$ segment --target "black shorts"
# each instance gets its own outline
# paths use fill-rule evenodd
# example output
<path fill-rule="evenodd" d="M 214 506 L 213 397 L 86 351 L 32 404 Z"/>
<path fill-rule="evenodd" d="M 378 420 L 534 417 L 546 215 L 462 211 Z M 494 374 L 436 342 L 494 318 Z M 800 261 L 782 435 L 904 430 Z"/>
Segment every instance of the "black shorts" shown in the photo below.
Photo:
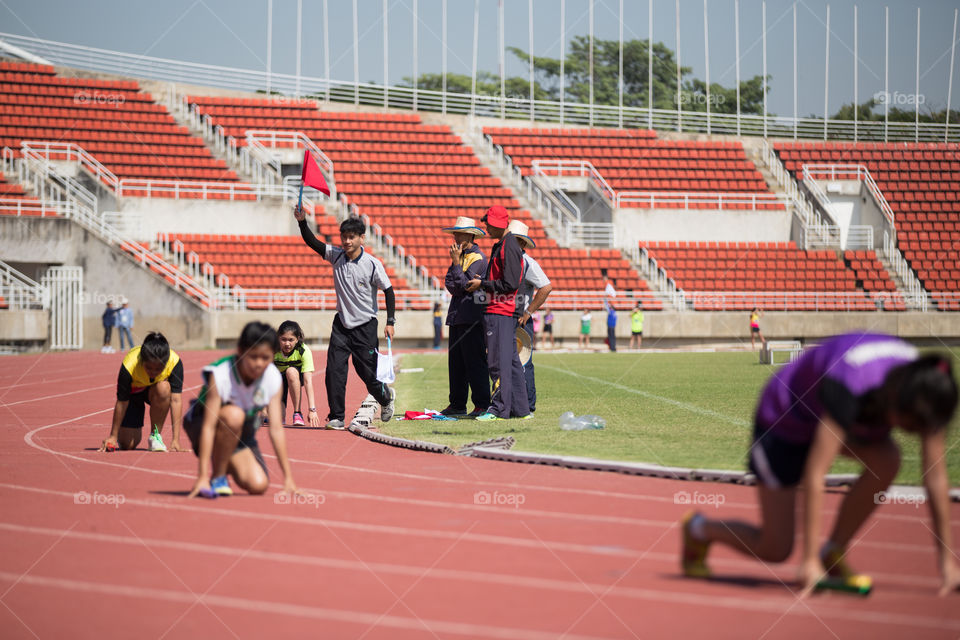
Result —
<path fill-rule="evenodd" d="M 256 437 L 256 432 L 262 422 L 262 418 L 258 414 L 246 417 L 235 452 L 249 448 L 269 479 L 269 473 L 258 444 Z M 203 405 L 199 404 L 198 399 L 193 399 L 183 419 L 183 428 L 190 440 L 195 455 L 199 454 L 199 443 L 205 411 Z"/>
<path fill-rule="evenodd" d="M 760 328 L 758 327 L 751 327 L 751 332 L 754 333 L 760 333 Z"/>
<path fill-rule="evenodd" d="M 633 331 L 632 334 L 634 336 L 641 336 L 641 338 L 643 334 L 642 330 L 640 331 Z"/>
<path fill-rule="evenodd" d="M 543 332 L 552 335 L 553 331 L 552 324 L 545 324 L 543 327 Z"/>
<path fill-rule="evenodd" d="M 145 405 L 149 404 L 148 389 L 143 390 L 132 394 L 129 398 L 127 408 L 120 425 L 123 428 L 127 428 L 141 430 L 144 424 L 145 410 Z"/>
<path fill-rule="evenodd" d="M 749 452 L 749 470 L 757 477 L 758 483 L 773 489 L 796 487 L 802 479 L 806 462 L 813 443 L 801 444 L 791 443 L 755 424 L 752 443 Z"/>
<path fill-rule="evenodd" d="M 282 390 L 281 401 L 283 406 L 286 406 L 288 398 L 289 392 L 289 385 L 286 373 L 289 369 L 288 369 L 281 372 L 282 380 Z M 304 381 L 304 374 L 301 372 L 299 372 L 299 381 L 302 390 Z"/>

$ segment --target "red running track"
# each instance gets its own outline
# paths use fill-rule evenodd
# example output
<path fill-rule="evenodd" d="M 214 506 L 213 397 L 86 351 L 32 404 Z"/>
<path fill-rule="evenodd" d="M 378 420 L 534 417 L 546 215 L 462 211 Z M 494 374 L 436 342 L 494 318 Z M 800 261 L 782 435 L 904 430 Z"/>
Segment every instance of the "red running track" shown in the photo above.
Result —
<path fill-rule="evenodd" d="M 512 639 L 701 637 L 750 639 L 791 637 L 956 638 L 960 632 L 960 595 L 938 599 L 936 565 L 924 510 L 905 505 L 883 505 L 851 550 L 853 565 L 874 576 L 875 592 L 869 599 L 834 593 L 798 600 L 790 585 L 797 561 L 770 567 L 717 548 L 712 555 L 714 571 L 728 577 L 710 582 L 685 579 L 678 574 L 679 520 L 687 507 L 673 503 L 676 491 L 722 494 L 724 515 L 755 519 L 757 511 L 751 488 L 662 480 L 417 453 L 371 443 L 345 432 L 286 430 L 296 481 L 310 496 L 298 505 L 275 501 L 273 496 L 186 501 L 197 464 L 192 453 L 98 452 L 94 449 L 107 432 L 119 355 L 75 353 L 3 358 L 0 373 L 0 510 L 0 636 L 7 639 L 40 637 L 259 638 L 277 635 L 332 638 L 508 638 Z M 214 358 L 212 352 L 184 353 L 188 388 L 199 381 L 198 368 Z M 354 410 L 365 392 L 354 378 L 347 391 Z M 517 504 L 477 504 L 477 492 Z M 281 481 L 275 458 L 268 457 L 274 483 Z M 77 504 L 77 492 L 87 492 L 96 504 Z M 828 509 L 835 509 L 838 496 L 828 496 Z"/>

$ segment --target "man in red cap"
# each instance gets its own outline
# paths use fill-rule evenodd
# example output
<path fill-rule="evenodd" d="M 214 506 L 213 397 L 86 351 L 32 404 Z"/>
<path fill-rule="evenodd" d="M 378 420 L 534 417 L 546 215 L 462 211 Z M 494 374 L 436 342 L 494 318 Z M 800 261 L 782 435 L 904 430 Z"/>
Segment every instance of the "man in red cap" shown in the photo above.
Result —
<path fill-rule="evenodd" d="M 495 386 L 488 412 L 478 416 L 478 421 L 490 421 L 514 417 L 527 418 L 530 414 L 523 369 L 516 348 L 516 322 L 514 318 L 517 292 L 523 276 L 523 252 L 517 238 L 508 231 L 509 215 L 503 206 L 493 206 L 488 209 L 482 220 L 486 225 L 488 235 L 497 240 L 491 251 L 490 258 L 483 279 L 472 279 L 466 289 L 467 292 L 475 292 L 475 298 L 484 298 L 486 305 L 483 322 L 486 335 L 488 370 Z"/>

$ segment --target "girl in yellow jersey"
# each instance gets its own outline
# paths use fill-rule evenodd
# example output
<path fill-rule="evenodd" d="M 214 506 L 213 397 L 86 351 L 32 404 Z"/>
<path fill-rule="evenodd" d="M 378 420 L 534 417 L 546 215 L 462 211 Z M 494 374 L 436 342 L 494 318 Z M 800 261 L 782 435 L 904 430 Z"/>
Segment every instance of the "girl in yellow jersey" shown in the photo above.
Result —
<path fill-rule="evenodd" d="M 305 390 L 309 409 L 310 426 L 316 428 L 321 426 L 316 406 L 312 376 L 315 369 L 311 350 L 304 342 L 304 334 L 299 324 L 295 321 L 287 320 L 280 324 L 277 332 L 279 340 L 280 350 L 275 353 L 274 364 L 283 376 L 283 393 L 281 397 L 282 407 L 281 417 L 285 420 L 288 395 L 293 407 L 293 426 L 305 426 L 301 409 L 302 395 L 301 390 Z"/>
<path fill-rule="evenodd" d="M 131 349 L 124 358 L 119 371 L 115 406 L 110 435 L 101 443 L 100 451 L 109 451 L 134 449 L 140 443 L 146 404 L 150 404 L 150 417 L 151 433 L 149 440 L 149 451 L 168 451 L 160 434 L 168 412 L 171 416 L 173 436 L 170 449 L 174 451 L 182 451 L 180 440 L 182 413 L 183 366 L 177 353 L 171 350 L 165 337 L 160 332 L 151 332 L 145 338 L 142 345 Z"/>

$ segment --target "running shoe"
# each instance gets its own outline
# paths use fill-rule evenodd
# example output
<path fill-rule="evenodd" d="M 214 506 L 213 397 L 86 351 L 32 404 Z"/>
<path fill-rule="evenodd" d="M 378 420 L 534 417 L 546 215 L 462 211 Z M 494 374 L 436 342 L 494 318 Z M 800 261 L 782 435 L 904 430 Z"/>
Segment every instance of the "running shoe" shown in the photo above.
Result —
<path fill-rule="evenodd" d="M 452 406 L 448 406 L 439 412 L 445 416 L 453 417 L 457 417 L 466 416 L 467 412 L 465 408 L 462 409 L 454 408 Z"/>
<path fill-rule="evenodd" d="M 148 447 L 150 452 L 167 452 L 167 448 L 157 427 L 154 428 L 148 440 Z"/>
<path fill-rule="evenodd" d="M 233 492 L 229 484 L 228 477 L 225 475 L 211 479 L 211 489 L 219 496 L 232 496 Z"/>
<path fill-rule="evenodd" d="M 381 411 L 380 418 L 382 422 L 388 422 L 393 418 L 395 407 L 396 392 L 392 387 L 388 387 L 390 394 L 390 400 L 388 404 L 384 406 L 381 406 Z"/>
<path fill-rule="evenodd" d="M 344 421 L 337 419 L 332 419 L 324 426 L 328 430 L 344 430 L 345 428 Z"/>
<path fill-rule="evenodd" d="M 490 412 L 487 412 L 480 415 L 476 418 L 477 421 L 481 421 L 485 422 L 490 421 L 499 421 L 504 419 Z"/>
<path fill-rule="evenodd" d="M 483 408 L 475 407 L 474 410 L 467 414 L 467 417 L 473 418 L 477 418 L 487 412 L 487 408 Z"/>
<path fill-rule="evenodd" d="M 704 517 L 697 512 L 691 511 L 686 514 L 681 523 L 683 539 L 682 541 L 683 547 L 682 551 L 681 564 L 684 575 L 697 578 L 711 578 L 711 572 L 706 563 L 706 558 L 709 548 L 709 543 L 695 539 L 690 531 L 692 520 Z"/>
<path fill-rule="evenodd" d="M 293 412 L 293 426 L 304 426 L 305 424 L 302 414 L 299 412 Z"/>

